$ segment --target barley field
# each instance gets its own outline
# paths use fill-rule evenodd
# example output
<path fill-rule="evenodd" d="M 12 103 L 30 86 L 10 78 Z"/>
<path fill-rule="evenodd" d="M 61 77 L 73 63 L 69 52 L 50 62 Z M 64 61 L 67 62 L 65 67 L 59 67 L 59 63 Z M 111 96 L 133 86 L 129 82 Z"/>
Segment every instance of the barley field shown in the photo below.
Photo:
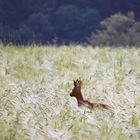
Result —
<path fill-rule="evenodd" d="M 5 46 L 0 43 L 0 140 L 139 140 L 140 138 L 140 49 L 136 48 L 112 48 L 106 47 L 102 48 L 89 46 L 85 47 L 78 45 L 63 46 L 59 47 L 55 46 L 39 46 L 35 45 L 24 47 Z M 69 94 L 73 87 L 73 80 L 79 79 L 80 78 L 83 82 L 82 90 L 86 99 L 90 100 L 92 102 L 105 103 L 111 106 L 111 110 L 102 110 L 96 108 L 92 110 L 82 107 L 78 107 L 77 104 L 76 99 L 69 96 Z"/>

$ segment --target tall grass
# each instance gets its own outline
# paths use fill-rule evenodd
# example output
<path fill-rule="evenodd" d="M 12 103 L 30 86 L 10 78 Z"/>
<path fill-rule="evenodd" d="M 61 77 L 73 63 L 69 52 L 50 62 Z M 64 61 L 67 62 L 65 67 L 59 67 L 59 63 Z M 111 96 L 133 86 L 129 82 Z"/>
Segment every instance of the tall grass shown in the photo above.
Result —
<path fill-rule="evenodd" d="M 80 46 L 63 46 L 58 48 L 54 46 L 52 47 L 31 46 L 19 48 L 12 46 L 8 47 L 1 44 L 0 47 L 0 140 L 47 140 L 51 139 L 56 140 L 116 140 L 140 140 L 140 49 L 132 48 L 98 48 L 99 47 L 93 48 L 89 46 L 83 48 Z M 76 79 L 80 77 L 83 81 L 83 91 L 86 98 L 93 102 L 100 102 L 109 104 L 111 106 L 111 110 L 101 110 L 97 109 L 91 110 L 84 108 L 78 108 L 75 99 L 70 97 L 69 94 L 73 86 L 73 79 Z"/>

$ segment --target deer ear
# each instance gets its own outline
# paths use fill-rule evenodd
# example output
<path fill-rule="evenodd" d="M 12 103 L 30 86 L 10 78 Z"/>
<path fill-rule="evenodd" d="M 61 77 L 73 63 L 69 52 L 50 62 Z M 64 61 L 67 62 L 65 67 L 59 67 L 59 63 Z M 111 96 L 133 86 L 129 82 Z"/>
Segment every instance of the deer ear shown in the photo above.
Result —
<path fill-rule="evenodd" d="M 74 86 L 76 86 L 76 82 L 77 81 L 73 80 Z"/>
<path fill-rule="evenodd" d="M 82 86 L 82 81 L 80 79 L 79 82 L 80 86 Z"/>

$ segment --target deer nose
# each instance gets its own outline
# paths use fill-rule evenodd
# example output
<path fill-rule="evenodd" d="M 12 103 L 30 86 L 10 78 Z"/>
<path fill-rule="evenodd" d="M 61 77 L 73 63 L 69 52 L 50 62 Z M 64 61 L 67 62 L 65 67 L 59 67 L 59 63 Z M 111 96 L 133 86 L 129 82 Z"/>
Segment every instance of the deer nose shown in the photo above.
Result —
<path fill-rule="evenodd" d="M 70 93 L 70 96 L 72 96 L 72 93 Z"/>

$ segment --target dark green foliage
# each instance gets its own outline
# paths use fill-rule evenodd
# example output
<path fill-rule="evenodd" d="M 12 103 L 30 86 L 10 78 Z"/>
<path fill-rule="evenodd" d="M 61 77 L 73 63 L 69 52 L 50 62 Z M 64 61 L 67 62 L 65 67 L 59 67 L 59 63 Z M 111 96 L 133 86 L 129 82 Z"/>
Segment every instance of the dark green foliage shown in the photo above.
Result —
<path fill-rule="evenodd" d="M 96 9 L 89 9 L 85 11 L 84 11 L 82 15 L 84 22 L 84 28 L 82 28 L 86 31 L 84 32 L 90 33 L 92 31 L 96 30 L 97 26 L 98 28 L 98 23 L 101 19 L 101 16 L 98 10 Z"/>
<path fill-rule="evenodd" d="M 82 33 L 81 31 L 84 25 L 84 22 L 81 16 L 82 16 L 82 15 L 77 7 L 73 5 L 69 5 L 67 6 L 63 6 L 58 9 L 53 16 L 52 21 L 52 22 L 56 35 L 63 40 L 63 41 L 68 42 L 68 40 L 74 40 L 72 41 L 80 40 L 80 33 Z"/>
<path fill-rule="evenodd" d="M 32 7 L 30 5 L 32 1 L 31 0 L 25 1 L 27 0 L 1 0 L 0 9 L 1 10 L 0 15 L 1 21 L 2 23 L 11 27 L 15 29 L 17 29 L 28 17 L 32 12 Z"/>
<path fill-rule="evenodd" d="M 121 12 L 125 14 L 129 11 L 134 11 L 137 20 L 140 19 L 140 4 L 139 0 L 115 0 L 117 1 L 111 0 L 0 0 L 0 41 L 5 43 L 24 44 L 35 42 L 36 43 L 42 43 L 44 44 L 52 42 L 55 37 L 57 37 L 59 43 L 80 42 L 86 42 L 86 38 L 90 36 L 91 33 L 96 31 L 99 27 L 99 23 L 104 19 L 117 12 Z M 116 23 L 121 21 L 122 22 L 126 22 L 121 19 L 117 19 Z M 121 34 L 123 39 L 128 40 L 123 34 Z M 122 28 L 115 27 L 122 31 Z M 133 35 L 134 29 L 131 30 Z M 101 24 L 105 27 L 106 25 Z M 126 25 L 125 29 L 126 27 L 130 25 Z M 125 27 L 125 23 L 123 23 Z M 103 34 L 105 33 L 102 31 Z M 108 36 L 105 37 L 108 38 Z M 107 21 L 106 22 L 108 25 Z"/>
<path fill-rule="evenodd" d="M 140 44 L 140 22 L 136 22 L 134 18 L 134 13 L 131 12 L 126 16 L 120 13 L 114 15 L 108 18 L 101 22 L 101 24 L 102 30 L 97 30 L 97 32 L 92 34 L 90 38 L 88 38 L 88 41 L 93 45 L 101 45 L 118 46 L 139 46 Z"/>
<path fill-rule="evenodd" d="M 32 14 L 28 19 L 26 23 L 26 24 L 32 33 L 32 40 L 34 40 L 34 42 L 39 43 L 47 43 L 47 41 L 53 37 L 53 29 L 50 24 L 48 15 L 42 14 L 43 13 L 39 13 L 35 14 Z"/>
<path fill-rule="evenodd" d="M 24 44 L 27 44 L 31 42 L 32 33 L 31 32 L 27 26 L 23 26 L 16 30 L 11 29 L 9 26 L 5 26 L 2 24 L 0 24 L 0 39 L 2 42 L 7 44 L 8 43 L 19 44 L 23 44 L 24 41 Z"/>

